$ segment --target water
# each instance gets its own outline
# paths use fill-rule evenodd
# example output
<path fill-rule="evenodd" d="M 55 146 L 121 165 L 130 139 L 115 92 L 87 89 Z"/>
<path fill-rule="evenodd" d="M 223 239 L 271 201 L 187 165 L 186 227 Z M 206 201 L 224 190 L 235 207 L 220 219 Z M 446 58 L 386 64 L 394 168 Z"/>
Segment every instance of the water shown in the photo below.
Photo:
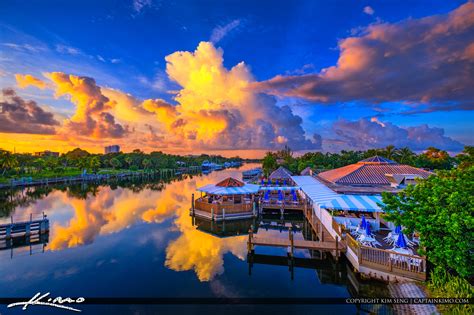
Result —
<path fill-rule="evenodd" d="M 346 298 L 366 294 L 386 296 L 383 285 L 359 283 L 346 264 L 342 261 L 336 270 L 327 267 L 319 269 L 295 268 L 292 275 L 288 267 L 254 263 L 250 274 L 247 259 L 246 232 L 251 224 L 258 226 L 259 221 L 227 222 L 225 226 L 191 218 L 189 212 L 192 192 L 198 196 L 197 187 L 231 176 L 241 179 L 241 171 L 257 165 L 246 165 L 238 169 L 229 169 L 205 175 L 185 176 L 168 183 L 157 180 L 146 183 L 128 181 L 117 184 L 95 184 L 34 188 L 19 190 L 12 195 L 3 192 L 0 201 L 1 221 L 9 221 L 12 215 L 15 220 L 28 219 L 31 212 L 34 217 L 45 211 L 50 220 L 50 230 L 48 242 L 30 247 L 26 246 L 0 251 L 0 297 L 31 297 L 37 292 L 51 292 L 51 296 L 119 297 L 202 298 L 213 297 L 337 297 Z M 266 312 L 291 314 L 311 311 L 355 313 L 358 309 L 353 305 L 190 305 L 183 306 L 172 305 L 80 305 L 85 314 L 142 314 L 183 312 L 197 314 L 219 311 L 230 313 Z M 256 252 L 271 262 L 280 261 L 269 256 L 286 256 L 286 249 L 257 248 Z M 288 238 L 287 232 L 260 227 L 256 233 Z M 36 306 L 29 309 L 29 313 L 66 313 L 48 308 Z M 4 304 L 0 309 L 0 314 L 23 313 L 20 309 L 7 309 Z M 299 226 L 304 226 L 302 216 L 286 218 Z M 309 251 L 300 250 L 295 253 L 298 258 L 311 258 Z M 263 218 L 266 223 L 279 222 L 278 216 Z M 306 230 L 296 234 L 295 238 L 302 238 Z M 333 266 L 332 261 L 325 260 L 326 266 Z"/>

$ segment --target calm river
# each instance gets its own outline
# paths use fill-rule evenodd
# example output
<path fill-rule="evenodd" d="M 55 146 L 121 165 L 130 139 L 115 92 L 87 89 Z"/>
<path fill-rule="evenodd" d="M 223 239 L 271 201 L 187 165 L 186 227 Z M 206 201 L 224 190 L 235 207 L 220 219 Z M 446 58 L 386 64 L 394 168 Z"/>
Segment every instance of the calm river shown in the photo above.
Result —
<path fill-rule="evenodd" d="M 1 192 L 0 207 L 1 221 L 28 219 L 31 212 L 35 218 L 44 211 L 50 219 L 49 237 L 41 245 L 16 244 L 13 250 L 9 248 L 0 250 L 0 297 L 29 298 L 38 292 L 51 292 L 52 296 L 93 298 L 97 297 L 194 298 L 225 297 L 239 298 L 280 297 L 290 298 L 378 296 L 387 296 L 385 285 L 358 281 L 346 263 L 342 262 L 336 268 L 332 268 L 330 259 L 320 261 L 321 269 L 295 267 L 292 276 L 288 266 L 275 265 L 280 259 L 271 256 L 286 256 L 286 249 L 259 248 L 255 249 L 268 263 L 254 263 L 250 273 L 247 260 L 246 233 L 250 225 L 262 223 L 257 233 L 288 238 L 287 231 L 271 227 L 278 224 L 279 217 L 216 225 L 199 220 L 193 221 L 189 214 L 191 195 L 199 186 L 216 182 L 229 176 L 241 179 L 241 171 L 257 165 L 245 165 L 239 169 L 229 169 L 205 175 L 187 175 L 169 182 L 160 181 L 115 183 L 32 188 L 10 192 Z M 215 311 L 224 314 L 264 313 L 279 314 L 300 314 L 318 310 L 322 313 L 365 313 L 365 309 L 351 305 L 101 305 L 82 304 L 76 306 L 85 314 L 208 314 Z M 43 306 L 32 306 L 26 311 L 1 305 L 0 314 L 75 314 L 71 311 L 59 310 Z M 297 226 L 304 227 L 304 219 L 298 217 L 289 219 Z M 296 256 L 300 258 L 310 258 L 309 251 L 297 251 Z M 302 237 L 304 231 L 294 237 Z"/>

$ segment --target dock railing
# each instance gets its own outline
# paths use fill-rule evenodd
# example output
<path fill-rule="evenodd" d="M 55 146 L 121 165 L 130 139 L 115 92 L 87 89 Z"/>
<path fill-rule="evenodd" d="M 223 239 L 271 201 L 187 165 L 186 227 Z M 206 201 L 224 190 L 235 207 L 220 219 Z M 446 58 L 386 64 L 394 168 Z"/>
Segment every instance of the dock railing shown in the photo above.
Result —
<path fill-rule="evenodd" d="M 348 247 L 356 254 L 360 265 L 366 267 L 405 277 L 423 281 L 426 280 L 426 258 L 421 256 L 397 253 L 395 251 L 365 246 L 353 238 L 350 233 L 346 233 L 345 239 Z"/>
<path fill-rule="evenodd" d="M 221 215 L 224 208 L 226 214 L 229 214 L 245 212 L 253 212 L 253 206 L 251 202 L 249 203 L 246 202 L 237 204 L 225 204 L 227 203 L 219 204 L 211 203 L 204 201 L 200 198 L 196 199 L 194 205 L 195 209 L 211 213 L 211 212 L 215 215 Z"/>

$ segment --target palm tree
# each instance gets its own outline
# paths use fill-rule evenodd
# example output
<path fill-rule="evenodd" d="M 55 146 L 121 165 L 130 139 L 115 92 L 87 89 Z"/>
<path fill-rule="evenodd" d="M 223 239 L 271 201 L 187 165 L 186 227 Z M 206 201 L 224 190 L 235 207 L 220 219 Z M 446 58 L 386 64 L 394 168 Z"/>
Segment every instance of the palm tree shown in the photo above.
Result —
<path fill-rule="evenodd" d="M 391 159 L 392 159 L 396 151 L 396 148 L 392 145 L 388 145 L 385 149 L 383 154 L 384 154 L 386 158 Z"/>
<path fill-rule="evenodd" d="M 131 156 L 127 155 L 124 160 L 127 164 L 128 166 L 129 169 L 130 167 L 131 166 L 133 162 L 133 158 Z"/>
<path fill-rule="evenodd" d="M 1 167 L 3 170 L 2 175 L 4 175 L 7 170 L 10 170 L 18 166 L 18 160 L 15 155 L 8 151 L 3 151 L 0 157 L 0 163 Z"/>
<path fill-rule="evenodd" d="M 398 157 L 398 161 L 401 163 L 409 163 L 409 162 L 415 155 L 415 154 L 410 148 L 406 147 L 399 149 L 396 150 L 396 156 Z"/>
<path fill-rule="evenodd" d="M 99 171 L 100 165 L 101 165 L 100 160 L 98 156 L 95 156 L 88 158 L 88 166 L 90 170 L 94 173 L 97 173 L 98 169 Z"/>
<path fill-rule="evenodd" d="M 145 158 L 144 160 L 143 158 L 142 164 L 144 168 L 144 169 L 148 169 L 149 165 L 150 167 L 151 161 L 149 159 Z"/>

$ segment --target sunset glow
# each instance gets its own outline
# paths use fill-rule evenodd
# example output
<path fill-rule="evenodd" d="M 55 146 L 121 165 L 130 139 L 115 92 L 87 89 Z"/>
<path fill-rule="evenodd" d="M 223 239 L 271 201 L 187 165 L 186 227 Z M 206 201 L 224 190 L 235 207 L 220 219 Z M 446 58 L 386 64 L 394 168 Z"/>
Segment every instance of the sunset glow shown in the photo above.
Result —
<path fill-rule="evenodd" d="M 330 56 L 337 62 L 324 64 L 315 60 L 293 60 L 284 72 L 264 68 L 266 55 L 260 52 L 253 56 L 243 50 L 241 55 L 230 42 L 230 37 L 239 36 L 252 22 L 234 18 L 228 25 L 210 26 L 210 40 L 204 35 L 192 38 L 193 46 L 187 41 L 183 48 L 163 54 L 155 53 L 149 68 L 153 68 L 154 76 L 134 73 L 127 78 L 125 73 L 135 66 L 131 57 L 117 56 L 108 60 L 103 57 L 109 52 L 90 53 L 91 47 L 78 47 L 33 35 L 27 38 L 19 31 L 28 22 L 20 20 L 8 28 L 3 24 L 2 58 L 0 62 L 0 80 L 3 91 L 0 136 L 1 148 L 18 152 L 32 152 L 46 150 L 64 152 L 80 147 L 94 153 L 103 152 L 104 145 L 117 144 L 126 152 L 138 148 L 146 152 L 161 150 L 172 153 L 190 153 L 217 152 L 229 156 L 237 152 L 244 157 L 259 157 L 266 151 L 289 145 L 296 151 L 321 150 L 364 149 L 389 145 L 393 133 L 400 134 L 400 145 L 419 151 L 431 146 L 458 153 L 464 145 L 472 144 L 471 110 L 473 75 L 469 68 L 472 62 L 474 4 L 470 1 L 436 15 L 423 14 L 409 20 L 401 18 L 396 22 L 376 22 L 368 20 L 383 13 L 370 7 L 361 8 L 357 32 L 355 24 L 350 36 L 343 37 L 337 42 L 338 50 L 327 52 L 327 47 L 301 49 L 322 56 Z M 149 14 L 159 14 L 160 10 L 151 5 L 140 7 L 140 15 L 132 15 L 132 23 L 140 23 Z M 415 84 L 404 82 L 412 77 L 408 69 L 426 64 L 426 73 L 418 78 Z M 375 131 L 379 134 L 376 141 L 366 142 L 364 136 L 355 141 L 350 133 L 357 132 L 364 134 Z M 35 58 L 48 61 L 15 67 L 9 60 L 20 60 L 24 58 Z M 19 116 L 5 109 L 12 107 L 25 112 Z M 280 60 L 287 60 L 284 51 L 266 53 L 279 55 Z M 436 75 L 445 79 L 431 82 Z M 410 28 L 412 37 L 403 36 Z M 70 34 L 68 39 L 73 43 L 75 34 Z M 262 60 L 262 64 L 255 62 L 255 55 Z M 429 69 L 440 69 L 428 76 Z M 256 39 L 238 38 L 243 42 Z"/>

